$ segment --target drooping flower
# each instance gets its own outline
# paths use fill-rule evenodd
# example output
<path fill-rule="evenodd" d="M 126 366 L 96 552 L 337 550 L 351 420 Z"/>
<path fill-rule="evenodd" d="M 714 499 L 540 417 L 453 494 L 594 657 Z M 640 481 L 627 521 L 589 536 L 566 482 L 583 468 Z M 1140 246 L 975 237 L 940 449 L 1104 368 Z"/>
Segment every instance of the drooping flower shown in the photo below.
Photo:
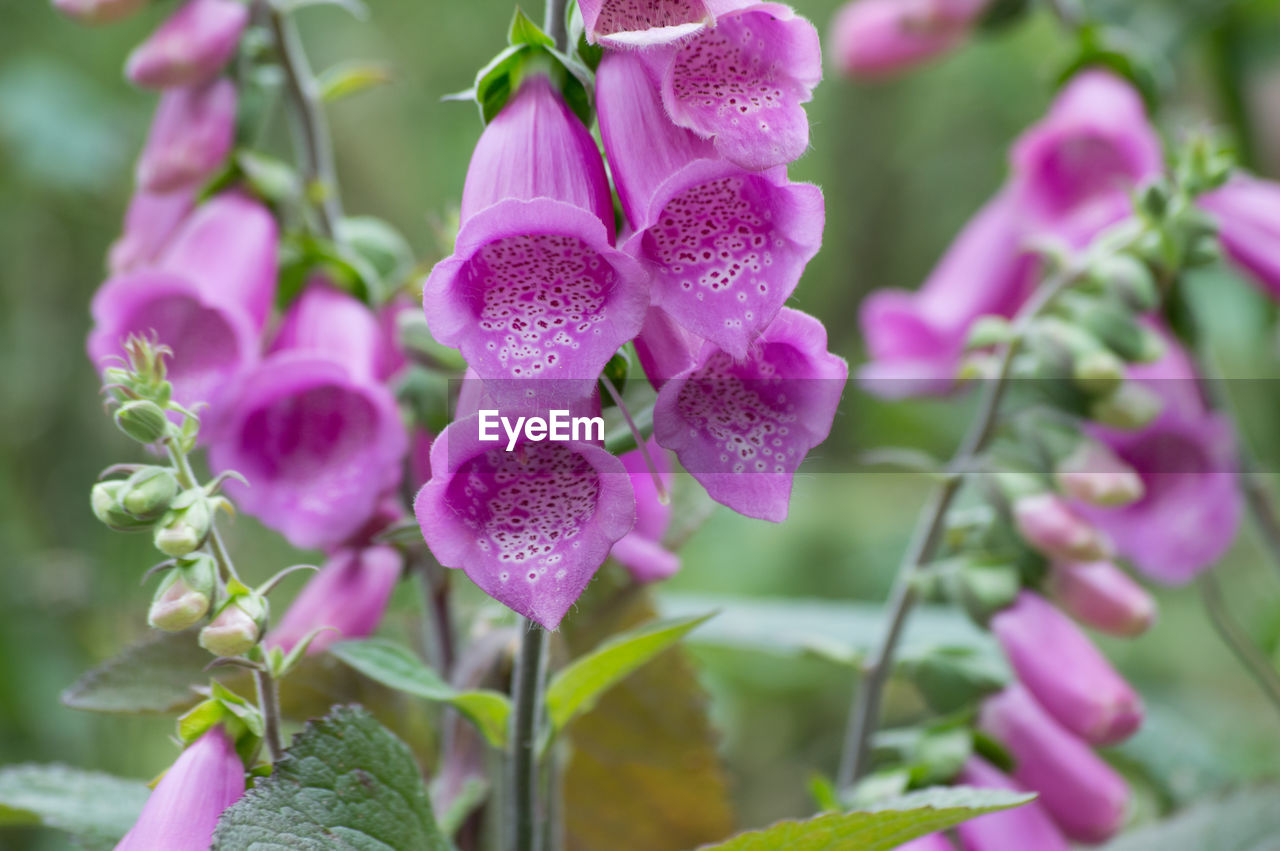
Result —
<path fill-rule="evenodd" d="M 147 4 L 151 0 L 53 0 L 54 7 L 64 14 L 83 23 L 92 24 L 102 24 L 114 22 L 131 16 Z"/>
<path fill-rule="evenodd" d="M 462 569 L 487 594 L 522 615 L 554 630 L 616 544 L 634 525 L 636 513 L 631 480 L 621 462 L 598 445 L 579 441 L 533 442 L 523 438 L 510 453 L 499 444 L 480 440 L 478 413 L 451 423 L 433 444 L 431 455 L 432 478 L 416 496 L 415 512 L 428 546 L 443 566 Z"/>
<path fill-rule="evenodd" d="M 1142 720 L 1143 710 L 1141 699 L 1074 623 L 1036 593 L 1021 591 L 1014 604 L 995 615 L 990 622 L 991 629 L 1001 645 L 1017 677 L 1043 708 L 1067 729 L 1093 744 L 1111 744 L 1121 741 L 1136 731 Z"/>
<path fill-rule="evenodd" d="M 149 797 L 137 822 L 116 847 L 115 851 L 208 851 L 218 820 L 225 809 L 237 801 L 245 792 L 245 769 L 231 738 L 221 726 L 215 726 L 189 746 L 165 774 Z"/>
<path fill-rule="evenodd" d="M 236 0 L 186 0 L 152 35 L 132 52 L 126 64 L 126 77 L 135 84 L 148 88 L 165 88 L 200 84 L 210 79 L 224 67 L 235 51 L 249 18 L 248 6 Z"/>
<path fill-rule="evenodd" d="M 679 41 L 701 30 L 714 21 L 714 17 L 704 0 L 583 0 L 578 4 L 584 20 L 586 40 L 592 44 L 602 44 L 612 48 L 642 48 Z"/>
<path fill-rule="evenodd" d="M 126 211 L 123 232 L 109 249 L 108 268 L 111 274 L 121 274 L 153 262 L 168 244 L 194 208 L 198 187 L 193 185 L 163 194 L 139 192 L 133 196 Z"/>
<path fill-rule="evenodd" d="M 715 343 L 736 358 L 743 358 L 751 341 L 771 322 L 795 288 L 806 265 L 820 247 L 824 221 L 824 197 L 815 185 L 790 183 L 782 167 L 759 173 L 749 172 L 718 156 L 712 144 L 669 122 L 639 53 L 607 53 L 598 69 L 597 84 L 601 134 L 626 216 L 634 231 L 624 248 L 644 262 L 651 273 L 651 302 L 688 330 Z"/>
<path fill-rule="evenodd" d="M 216 79 L 206 84 L 167 90 L 161 97 L 150 133 L 136 169 L 137 183 L 141 191 L 151 193 L 171 192 L 207 179 L 225 159 L 233 143 L 237 100 L 235 87 L 228 79 Z"/>
<path fill-rule="evenodd" d="M 989 4 L 986 0 L 852 0 L 839 9 L 832 23 L 830 34 L 830 47 L 838 69 L 851 76 L 882 76 L 913 67 L 954 48 L 967 36 L 972 25 Z"/>
<path fill-rule="evenodd" d="M 1013 777 L 1022 786 L 1037 793 L 1039 802 L 1068 837 L 1081 842 L 1099 843 L 1113 836 L 1123 826 L 1130 797 L 1129 789 L 1123 778 L 1094 753 L 1088 745 L 1049 716 L 1024 688 L 1016 684 L 984 701 L 978 725 L 1008 748 L 1016 763 Z"/>
<path fill-rule="evenodd" d="M 337 641 L 366 637 L 374 633 L 384 614 L 403 567 L 403 558 L 394 548 L 386 546 L 371 546 L 360 548 L 343 549 L 333 553 L 319 572 L 309 580 L 264 641 L 270 647 L 279 647 L 287 652 L 314 630 L 329 626 L 332 630 L 320 633 L 308 647 L 307 654 L 319 654 Z"/>
<path fill-rule="evenodd" d="M 806 150 L 809 139 L 808 120 L 802 105 L 809 100 L 822 75 L 819 37 L 813 25 L 783 4 L 733 0 L 717 11 L 716 24 L 679 44 L 646 53 L 660 85 L 663 103 L 672 121 L 713 142 L 718 153 L 746 169 L 760 170 L 792 162 Z"/>
<path fill-rule="evenodd" d="M 613 545 L 611 556 L 624 566 L 638 582 L 647 583 L 667 578 L 675 574 L 680 568 L 679 556 L 665 548 L 662 543 L 670 522 L 671 506 L 661 500 L 654 480 L 641 451 L 637 449 L 618 457 L 631 479 L 636 505 L 636 521 L 633 529 Z M 648 449 L 658 475 L 668 493 L 673 479 L 668 455 L 651 440 Z"/>
<path fill-rule="evenodd" d="M 1199 205 L 1213 215 L 1217 222 L 1222 246 L 1230 260 L 1242 268 L 1273 297 L 1280 297 L 1280 253 L 1275 249 L 1280 243 L 1280 184 L 1242 173 L 1238 173 L 1220 188 L 1204 194 L 1198 200 Z"/>
<path fill-rule="evenodd" d="M 251 482 L 251 487 L 228 481 L 227 489 L 238 505 L 303 549 L 338 546 L 365 525 L 377 509 L 382 495 L 399 481 L 408 441 L 393 394 L 377 373 L 379 347 L 385 345 L 377 319 L 362 303 L 319 280 L 312 282 L 287 313 L 267 358 L 239 382 L 232 402 L 211 429 L 209 459 L 214 471 L 237 470 Z"/>
<path fill-rule="evenodd" d="M 1146 631 L 1156 619 L 1156 604 L 1150 594 L 1113 563 L 1106 561 L 1089 562 L 1058 562 L 1052 565 L 1048 580 L 1048 587 L 1051 597 L 1064 611 L 1083 624 L 1109 634 L 1125 637 L 1133 637 Z"/>
<path fill-rule="evenodd" d="M 848 374 L 846 361 L 828 352 L 826 331 L 820 321 L 786 307 L 751 347 L 746 360 L 738 361 L 712 344 L 705 343 L 695 366 L 663 385 L 654 407 L 654 435 L 660 445 L 675 452 L 684 468 L 705 487 L 711 498 L 747 516 L 779 522 L 787 516 L 793 476 L 808 451 L 821 443 L 829 434 Z"/>
<path fill-rule="evenodd" d="M 1034 800 L 1020 806 L 968 820 L 958 825 L 956 831 L 964 851 L 1070 851 L 1070 846 L 1038 801 Z M 959 778 L 960 783 L 985 788 L 1000 789 L 1020 793 L 1029 791 L 979 757 L 971 757 L 965 764 Z"/>
<path fill-rule="evenodd" d="M 277 269 L 277 225 L 266 207 L 242 194 L 229 191 L 205 203 L 190 216 L 153 264 L 115 275 L 96 293 L 90 309 L 96 322 L 88 340 L 89 356 L 102 369 L 123 352 L 122 345 L 129 334 L 154 334 L 174 352 L 168 371 L 176 399 L 185 405 L 207 402 L 216 409 L 226 388 L 259 358 L 261 331 L 274 297 Z"/>
<path fill-rule="evenodd" d="M 484 381 L 508 379 L 503 385 L 523 396 L 527 379 L 577 379 L 585 396 L 590 393 L 601 370 L 621 344 L 639 332 L 648 303 L 647 275 L 637 261 L 613 247 L 613 213 L 601 156 L 588 132 L 541 74 L 525 79 L 519 91 L 485 129 L 471 158 L 461 206 L 462 223 L 453 255 L 436 265 L 426 283 L 424 301 L 428 323 L 437 341 L 459 348 L 473 369 Z"/>

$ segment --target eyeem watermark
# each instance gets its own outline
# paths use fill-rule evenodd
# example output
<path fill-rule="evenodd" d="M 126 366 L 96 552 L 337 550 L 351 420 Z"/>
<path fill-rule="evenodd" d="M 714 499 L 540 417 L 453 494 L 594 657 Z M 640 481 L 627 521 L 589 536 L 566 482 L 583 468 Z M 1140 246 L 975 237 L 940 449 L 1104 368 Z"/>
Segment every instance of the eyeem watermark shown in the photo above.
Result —
<path fill-rule="evenodd" d="M 511 453 L 523 434 L 524 439 L 533 442 L 548 440 L 553 442 L 604 441 L 604 417 L 570 416 L 569 410 L 549 410 L 547 419 L 539 416 L 517 417 L 514 422 L 495 409 L 483 409 L 479 411 L 478 436 L 481 442 L 500 442 L 502 438 L 499 428 L 506 434 L 506 451 Z"/>

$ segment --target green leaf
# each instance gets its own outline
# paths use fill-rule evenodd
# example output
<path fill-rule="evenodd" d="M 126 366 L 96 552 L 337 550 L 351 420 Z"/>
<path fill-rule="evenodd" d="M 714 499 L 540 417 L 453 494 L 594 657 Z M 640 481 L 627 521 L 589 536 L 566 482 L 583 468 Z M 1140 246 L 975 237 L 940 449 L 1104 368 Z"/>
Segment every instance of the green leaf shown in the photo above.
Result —
<path fill-rule="evenodd" d="M 323 100 L 333 102 L 390 82 L 395 78 L 391 69 L 385 65 L 366 62 L 347 62 L 328 68 L 317 77 L 318 89 Z"/>
<path fill-rule="evenodd" d="M 1225 851 L 1275 851 L 1280 830 L 1280 810 L 1275 806 L 1280 797 L 1280 786 L 1270 785 L 1243 789 L 1222 797 L 1203 799 L 1171 818 L 1147 827 L 1129 832 L 1103 847 L 1102 851 Z"/>
<path fill-rule="evenodd" d="M 829 813 L 804 821 L 784 821 L 765 829 L 741 834 L 715 846 L 705 846 L 706 851 L 834 851 L 838 849 L 856 849 L 860 851 L 887 851 L 916 838 L 946 829 L 976 816 L 1021 805 L 1036 797 L 1001 790 L 960 787 L 930 789 L 900 797 L 866 810 L 848 813 Z"/>
<path fill-rule="evenodd" d="M 29 765 L 0 766 L 0 825 L 41 825 L 69 832 L 79 837 L 81 844 L 90 848 L 110 849 L 134 824 L 151 791 L 144 783 L 60 765 Z"/>
<path fill-rule="evenodd" d="M 366 676 L 388 687 L 432 701 L 450 704 L 477 727 L 491 745 L 498 748 L 505 747 L 510 706 L 506 696 L 492 690 L 459 691 L 448 684 L 433 670 L 425 665 L 415 653 L 403 646 L 387 640 L 377 638 L 336 643 L 329 651 L 345 663 Z"/>
<path fill-rule="evenodd" d="M 412 849 L 416 851 L 447 851 L 449 844 L 436 825 L 425 785 L 408 746 L 379 724 L 367 711 L 358 707 L 337 707 L 322 720 L 309 723 L 293 742 L 268 778 L 262 779 L 222 816 L 214 836 L 213 848 L 222 851 L 288 849 L 318 851 L 333 849 Z"/>
<path fill-rule="evenodd" d="M 653 622 L 610 639 L 591 653 L 574 661 L 551 680 L 546 693 L 547 710 L 553 731 L 558 732 L 576 715 L 591 709 L 606 691 L 659 654 L 675 644 L 688 633 L 714 616 L 713 612 L 696 616 Z"/>
<path fill-rule="evenodd" d="M 272 204 L 285 204 L 296 203 L 302 196 L 302 183 L 296 171 L 287 163 L 275 157 L 256 151 L 242 149 L 235 152 L 234 163 L 253 191 L 261 198 Z"/>
<path fill-rule="evenodd" d="M 208 684 L 209 674 L 203 670 L 210 660 L 209 654 L 198 646 L 194 631 L 179 633 L 155 633 L 84 675 L 61 694 L 62 704 L 77 709 L 101 712 L 169 714 L 192 706 L 200 697 L 193 689 Z"/>
<path fill-rule="evenodd" d="M 521 10 L 518 6 L 515 11 L 509 28 L 508 43 L 513 46 L 528 44 L 550 48 L 554 48 L 555 44 L 553 39 L 548 35 Z"/>
<path fill-rule="evenodd" d="M 342 219 L 338 225 L 338 234 L 343 243 L 353 252 L 364 260 L 380 279 L 380 295 L 385 298 L 393 294 L 412 276 L 415 270 L 415 259 L 411 248 L 403 235 L 385 221 L 371 216 L 357 216 Z"/>

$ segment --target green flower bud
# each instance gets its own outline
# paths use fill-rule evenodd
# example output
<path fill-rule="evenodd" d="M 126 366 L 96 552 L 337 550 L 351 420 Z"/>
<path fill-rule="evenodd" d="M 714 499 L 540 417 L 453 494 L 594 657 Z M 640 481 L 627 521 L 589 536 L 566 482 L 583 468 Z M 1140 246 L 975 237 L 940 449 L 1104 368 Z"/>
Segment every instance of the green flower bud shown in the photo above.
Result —
<path fill-rule="evenodd" d="M 259 643 L 267 621 L 267 608 L 265 600 L 253 593 L 233 597 L 224 604 L 210 623 L 201 630 L 198 641 L 200 646 L 216 656 L 238 656 L 246 653 Z"/>
<path fill-rule="evenodd" d="M 1119 298 L 1135 312 L 1147 312 L 1159 306 L 1160 294 L 1153 275 L 1148 265 L 1130 254 L 1120 254 L 1102 258 L 1091 268 L 1090 277 Z"/>
<path fill-rule="evenodd" d="M 162 467 L 148 467 L 134 473 L 128 479 L 119 497 L 120 503 L 126 511 L 138 519 L 151 521 L 160 518 L 169 508 L 171 503 L 178 494 L 180 487 L 176 478 L 170 469 Z"/>
<path fill-rule="evenodd" d="M 164 410 L 154 402 L 147 400 L 136 400 L 125 403 L 115 413 L 116 424 L 126 435 L 143 444 L 155 443 L 166 435 L 169 423 Z"/>
<path fill-rule="evenodd" d="M 195 625 L 208 613 L 217 585 L 217 569 L 213 558 L 206 554 L 198 554 L 192 558 L 180 560 L 178 565 L 167 573 L 156 593 L 148 614 L 148 623 L 155 628 L 168 631 L 180 631 Z"/>
<path fill-rule="evenodd" d="M 1090 407 L 1090 418 L 1101 424 L 1121 429 L 1134 430 L 1146 427 L 1160 412 L 1163 404 L 1160 398 L 1154 391 L 1133 382 L 1126 382 L 1108 395 L 1095 400 Z"/>
<path fill-rule="evenodd" d="M 1104 349 L 1100 349 L 1077 357 L 1073 367 L 1073 379 L 1080 388 L 1091 394 L 1107 394 L 1117 389 L 1125 381 L 1125 364 L 1121 359 L 1111 352 Z"/>
<path fill-rule="evenodd" d="M 151 528 L 152 522 L 140 520 L 127 512 L 120 503 L 119 498 L 125 486 L 125 481 L 115 480 L 96 483 L 91 492 L 91 505 L 95 516 L 109 528 L 115 531 L 130 532 L 145 531 Z"/>
<path fill-rule="evenodd" d="M 154 545 L 162 552 L 173 557 L 181 557 L 192 553 L 205 543 L 211 531 L 213 516 L 209 501 L 200 489 L 192 489 L 181 494 L 173 503 L 172 507 L 155 530 Z"/>

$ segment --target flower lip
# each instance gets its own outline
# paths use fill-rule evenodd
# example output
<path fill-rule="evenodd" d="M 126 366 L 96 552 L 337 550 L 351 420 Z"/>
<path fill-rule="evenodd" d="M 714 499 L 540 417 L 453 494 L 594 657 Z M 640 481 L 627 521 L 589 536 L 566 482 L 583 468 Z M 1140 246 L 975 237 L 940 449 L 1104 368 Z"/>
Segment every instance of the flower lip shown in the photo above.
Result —
<path fill-rule="evenodd" d="M 612 48 L 642 48 L 678 42 L 714 23 L 714 16 L 702 0 L 584 0 L 580 5 L 584 20 L 587 40 L 593 44 L 602 44 Z"/>

